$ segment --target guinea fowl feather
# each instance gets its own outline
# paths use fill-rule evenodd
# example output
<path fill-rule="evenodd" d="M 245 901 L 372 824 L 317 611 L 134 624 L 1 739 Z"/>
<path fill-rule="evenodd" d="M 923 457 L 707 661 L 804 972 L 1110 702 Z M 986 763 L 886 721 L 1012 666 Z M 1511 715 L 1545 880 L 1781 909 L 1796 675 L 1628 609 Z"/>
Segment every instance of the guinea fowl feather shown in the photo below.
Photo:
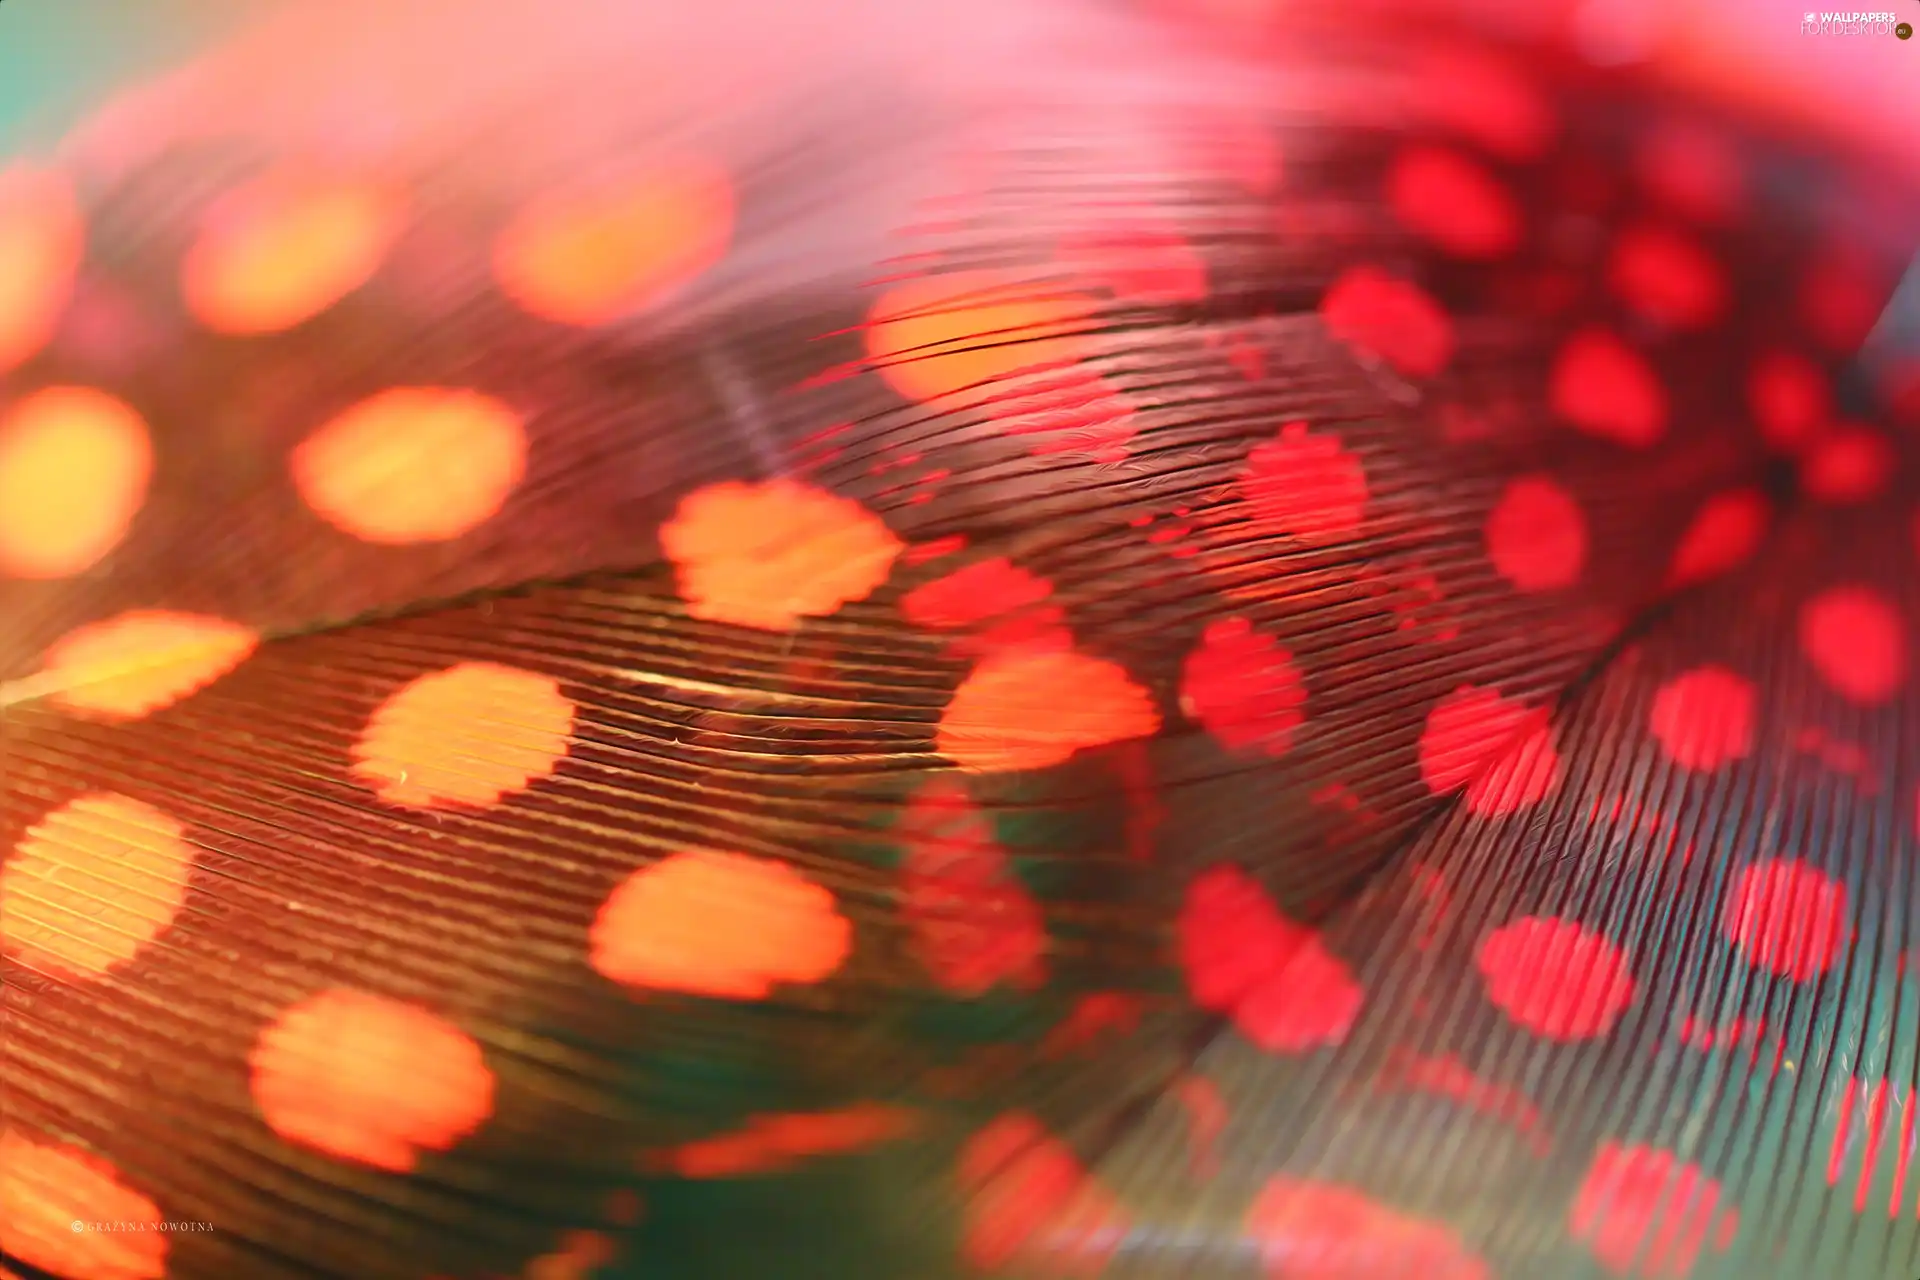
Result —
<path fill-rule="evenodd" d="M 1632 67 L 1594 68 L 1560 43 L 1429 14 L 1307 3 L 1224 42 L 1160 7 L 1064 0 L 628 3 L 298 2 L 99 108 L 0 185 L 0 1274 L 104 1280 L 1081 1276 L 1285 1280 L 1907 1276 L 1920 1262 L 1914 1130 L 1920 707 L 1916 406 L 1881 318 L 1920 223 L 1905 179 Z"/>

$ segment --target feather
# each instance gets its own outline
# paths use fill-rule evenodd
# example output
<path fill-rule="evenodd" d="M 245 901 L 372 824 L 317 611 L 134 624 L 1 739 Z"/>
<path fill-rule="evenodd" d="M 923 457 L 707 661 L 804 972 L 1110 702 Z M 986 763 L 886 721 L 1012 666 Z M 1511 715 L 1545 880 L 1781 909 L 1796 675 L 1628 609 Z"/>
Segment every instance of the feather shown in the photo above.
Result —
<path fill-rule="evenodd" d="M 1593 69 L 1559 44 L 1416 14 L 1385 30 L 1315 5 L 1217 41 L 1188 15 L 1093 2 L 651 6 L 353 2 L 294 6 L 99 112 L 0 186 L 0 336 L 0 910 L 5 910 L 0 1250 L 19 1273 L 83 1280 L 306 1276 L 1258 1276 L 1895 1275 L 1920 1256 L 1911 1151 L 1915 799 L 1913 420 L 1887 361 L 1857 361 L 1920 225 L 1912 191 L 1633 69 Z"/>

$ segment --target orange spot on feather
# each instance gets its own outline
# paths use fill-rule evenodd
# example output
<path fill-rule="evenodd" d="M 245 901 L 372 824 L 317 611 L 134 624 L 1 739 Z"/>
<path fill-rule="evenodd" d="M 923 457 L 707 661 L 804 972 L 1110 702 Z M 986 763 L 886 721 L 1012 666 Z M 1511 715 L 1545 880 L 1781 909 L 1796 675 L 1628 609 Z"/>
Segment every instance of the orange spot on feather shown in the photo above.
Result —
<path fill-rule="evenodd" d="M 375 184 L 280 170 L 258 178 L 215 202 L 182 264 L 181 288 L 189 311 L 206 326 L 228 334 L 259 334 L 286 330 L 316 315 L 371 279 L 402 223 L 401 202 Z"/>
<path fill-rule="evenodd" d="M 852 1153 L 906 1137 L 916 1129 L 920 1120 L 911 1110 L 871 1103 L 862 1103 L 830 1111 L 755 1115 L 737 1130 L 677 1147 L 660 1158 L 659 1163 L 684 1178 L 711 1179 L 783 1172 L 811 1158 Z"/>
<path fill-rule="evenodd" d="M 49 649 L 40 678 L 54 687 L 50 700 L 72 712 L 114 720 L 135 719 L 166 707 L 220 678 L 241 664 L 256 648 L 260 639 L 253 629 L 223 619 L 163 610 L 134 610 L 74 630 Z"/>
<path fill-rule="evenodd" d="M 494 247 L 493 270 L 503 292 L 532 314 L 571 326 L 596 326 L 619 320 L 660 302 L 720 262 L 732 241 L 736 196 L 727 174 L 709 164 L 685 161 L 594 188 L 548 194 L 530 202 L 501 232 Z"/>
<path fill-rule="evenodd" d="M 15 402 L 0 420 L 0 571 L 29 579 L 64 578 L 90 570 L 120 544 L 146 497 L 153 464 L 147 425 L 131 407 L 104 392 L 77 386 L 53 386 L 36 391 Z"/>
<path fill-rule="evenodd" d="M 1039 651 L 990 656 L 975 666 L 954 693 L 943 712 L 936 733 L 936 749 L 965 769 L 983 772 L 1017 771 L 1046 768 L 1064 763 L 1081 750 L 1149 736 L 1160 728 L 1160 716 L 1149 695 L 1116 664 L 1074 652 Z M 1074 697 L 1062 702 L 1062 690 L 1074 690 Z"/>
<path fill-rule="evenodd" d="M 870 311 L 865 337 L 868 356 L 886 382 L 905 398 L 923 403 L 1002 379 L 1018 371 L 1070 361 L 1076 353 L 1075 333 L 1094 305 L 1090 298 L 1010 281 L 983 272 L 929 277 L 898 285 L 880 297 Z"/>
<path fill-rule="evenodd" d="M 321 518 L 351 536 L 380 545 L 406 545 L 448 541 L 468 533 L 497 515 L 524 476 L 528 444 L 520 416 L 503 402 L 476 392 L 451 388 L 401 387 L 377 393 L 335 415 L 295 448 L 290 460 L 291 475 L 303 499 Z"/>
<path fill-rule="evenodd" d="M 488 807 L 552 774 L 569 751 L 576 709 L 548 676 L 491 663 L 469 662 L 414 679 L 378 706 L 352 749 L 352 775 L 389 803 L 426 808 L 450 806 Z"/>
<path fill-rule="evenodd" d="M 633 873 L 612 892 L 595 917 L 589 936 L 591 964 L 602 976 L 630 987 L 742 1000 L 765 999 L 777 983 L 814 984 L 833 976 L 852 952 L 852 928 L 830 892 L 783 863 L 716 850 L 698 849 L 678 853 Z"/>
<path fill-rule="evenodd" d="M 63 804 L 31 827 L 0 869 L 0 902 L 5 902 L 5 927 L 0 933 L 6 952 L 28 968 L 53 970 L 83 977 L 99 977 L 132 961 L 171 926 L 186 901 L 195 855 L 182 823 L 142 801 L 110 793 L 92 793 Z"/>
<path fill-rule="evenodd" d="M 688 495 L 660 531 L 661 547 L 676 567 L 679 586 L 690 614 L 697 618 L 772 631 L 790 630 L 807 617 L 822 617 L 863 598 L 885 582 L 905 545 L 879 518 L 851 500 L 794 481 L 779 479 L 761 483 L 727 482 L 708 486 Z"/>
<path fill-rule="evenodd" d="M 0 373 L 8 372 L 38 352 L 52 335 L 69 299 L 84 249 L 85 228 L 75 195 L 63 177 L 50 171 L 16 165 L 0 173 Z"/>
<path fill-rule="evenodd" d="M 286 1009 L 261 1033 L 248 1058 L 253 1099 L 267 1125 L 284 1139 L 341 1159 L 395 1172 L 412 1170 L 422 1151 L 446 1151 L 476 1130 L 492 1114 L 495 1084 L 477 1043 L 459 1028 L 423 1007 L 353 990 L 335 989 L 321 992 Z"/>
<path fill-rule="evenodd" d="M 159 1226 L 163 1216 L 153 1200 L 124 1183 L 118 1171 L 105 1160 L 74 1147 L 37 1143 L 11 1131 L 0 1132 L 0 1248 L 13 1258 L 56 1275 L 97 1280 L 163 1280 L 171 1238 Z M 74 1224 L 111 1224 L 114 1230 L 74 1230 Z"/>

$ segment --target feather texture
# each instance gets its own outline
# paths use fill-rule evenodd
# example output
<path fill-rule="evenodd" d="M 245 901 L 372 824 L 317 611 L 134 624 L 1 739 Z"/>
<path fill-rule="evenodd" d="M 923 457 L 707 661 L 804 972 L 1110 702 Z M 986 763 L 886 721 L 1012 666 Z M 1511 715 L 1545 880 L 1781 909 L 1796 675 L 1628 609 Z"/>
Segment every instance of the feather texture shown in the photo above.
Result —
<path fill-rule="evenodd" d="M 1092 4 L 577 5 L 306 5 L 118 102 L 0 185 L 0 261 L 29 264 L 0 293 L 0 909 L 5 912 L 0 1248 L 22 1274 L 105 1280 L 320 1276 L 926 1277 L 971 1274 L 1307 1278 L 1901 1274 L 1919 1252 L 1911 1127 L 1917 703 L 1913 416 L 1854 356 L 1892 291 L 1916 221 L 1911 194 L 1639 77 L 1436 21 L 1383 32 L 1321 9 L 1230 49 L 1156 13 Z"/>

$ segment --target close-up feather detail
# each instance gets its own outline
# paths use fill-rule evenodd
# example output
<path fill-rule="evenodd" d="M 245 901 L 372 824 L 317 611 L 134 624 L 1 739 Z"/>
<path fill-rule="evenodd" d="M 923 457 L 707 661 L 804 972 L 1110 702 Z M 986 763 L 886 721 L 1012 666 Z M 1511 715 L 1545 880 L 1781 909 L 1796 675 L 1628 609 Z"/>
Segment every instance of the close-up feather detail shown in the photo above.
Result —
<path fill-rule="evenodd" d="M 1125 1280 L 1679 1280 L 1920 1276 L 1920 1054 L 1920 326 L 1895 293 L 1920 236 L 1920 165 L 1725 73 L 1725 57 L 1597 57 L 1591 20 L 1504 22 L 1474 4 L 942 0 L 279 0 L 19 135 L 0 166 L 0 1268 L 10 1280 L 904 1280 L 1068 1276 Z"/>

